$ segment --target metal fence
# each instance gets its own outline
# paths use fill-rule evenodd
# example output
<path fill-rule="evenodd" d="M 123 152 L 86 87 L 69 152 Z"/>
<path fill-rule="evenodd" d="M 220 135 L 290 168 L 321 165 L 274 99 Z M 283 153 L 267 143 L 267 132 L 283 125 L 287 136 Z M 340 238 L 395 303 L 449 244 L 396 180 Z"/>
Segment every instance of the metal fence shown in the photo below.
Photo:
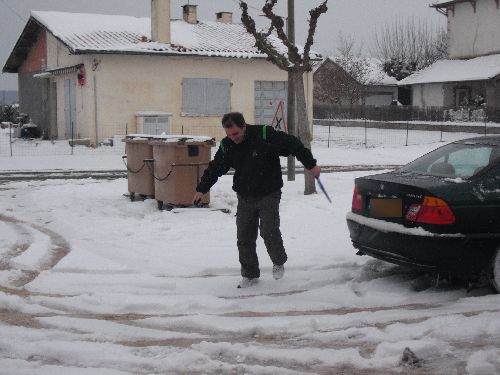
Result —
<path fill-rule="evenodd" d="M 97 130 L 99 142 L 95 145 L 95 132 L 88 137 L 80 132 L 75 128 L 68 132 L 68 139 L 44 139 L 38 134 L 34 136 L 16 125 L 3 123 L 0 129 L 0 157 L 19 156 L 67 155 L 85 155 L 114 154 L 123 155 L 125 152 L 125 145 L 124 138 L 132 132 L 135 132 L 135 128 L 123 123 L 112 123 L 104 124 L 102 122 Z M 210 126 L 205 125 L 195 126 L 185 126 L 181 125 L 171 130 L 176 134 L 213 136 L 219 141 L 225 134 L 223 128 L 217 124 Z"/>
<path fill-rule="evenodd" d="M 480 135 L 500 133 L 500 125 L 491 123 L 460 125 L 442 122 L 415 123 L 409 122 L 383 122 L 363 120 L 352 121 L 325 119 L 314 119 L 313 141 L 316 146 L 324 147 L 351 148 L 367 148 L 397 145 L 414 145 L 448 141 Z M 21 137 L 19 128 L 9 127 L 0 129 L 0 157 L 21 156 L 76 155 L 94 155 L 107 154 L 124 155 L 126 143 L 122 141 L 129 132 L 128 124 L 108 124 L 99 135 L 100 142 L 95 146 L 90 138 L 82 137 L 77 132 L 72 139 L 62 140 L 46 140 L 39 138 Z M 216 137 L 217 141 L 221 139 L 223 131 L 219 125 L 208 126 L 200 126 L 180 127 L 176 130 L 176 134 L 203 135 L 222 132 L 220 137 Z"/>
<path fill-rule="evenodd" d="M 8 125 L 4 124 L 0 130 L 0 156 L 32 156 L 55 155 L 86 155 L 109 154 L 123 154 L 125 150 L 125 143 L 121 141 L 127 133 L 127 128 L 126 124 L 109 124 L 101 130 L 99 128 L 99 139 L 102 140 L 95 145 L 95 134 L 91 137 L 85 137 L 75 131 L 70 132 L 69 139 L 61 140 L 32 137 L 28 130 L 10 124 Z"/>
<path fill-rule="evenodd" d="M 316 119 L 314 129 L 314 141 L 327 147 L 368 148 L 387 146 L 404 146 L 452 141 L 464 138 L 492 134 L 500 134 L 500 124 L 486 123 L 483 127 L 483 124 L 459 125 L 442 122 L 416 123 L 408 122 L 404 123 L 398 122 L 392 123 L 363 120 L 357 121 L 327 120 L 320 120 Z"/>
<path fill-rule="evenodd" d="M 427 107 L 423 108 L 411 106 L 376 106 L 358 105 L 346 106 L 330 104 L 315 104 L 313 109 L 314 119 L 363 119 L 375 121 L 418 121 L 427 122 L 434 121 L 461 121 L 465 122 L 474 121 L 482 121 L 500 123 L 500 109 L 492 109 L 487 107 L 481 108 L 462 108 L 458 109 L 442 107 Z"/>

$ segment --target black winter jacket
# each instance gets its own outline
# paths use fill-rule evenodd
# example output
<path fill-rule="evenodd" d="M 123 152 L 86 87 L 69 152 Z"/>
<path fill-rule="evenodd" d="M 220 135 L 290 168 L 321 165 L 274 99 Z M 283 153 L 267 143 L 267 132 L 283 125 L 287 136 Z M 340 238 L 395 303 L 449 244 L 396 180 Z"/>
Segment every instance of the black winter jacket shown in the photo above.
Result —
<path fill-rule="evenodd" d="M 279 156 L 285 156 L 294 155 L 308 170 L 316 166 L 316 161 L 313 157 L 310 150 L 306 148 L 298 138 L 279 131 L 275 131 L 273 127 L 258 125 L 247 125 L 244 140 L 240 144 L 236 144 L 227 137 L 222 140 L 213 160 L 209 164 L 202 177 L 196 191 L 203 193 L 207 193 L 220 177 L 228 172 L 230 168 L 234 168 L 235 172 L 233 180 L 233 190 L 242 196 L 261 197 L 280 190 L 283 185 L 282 173 Z"/>

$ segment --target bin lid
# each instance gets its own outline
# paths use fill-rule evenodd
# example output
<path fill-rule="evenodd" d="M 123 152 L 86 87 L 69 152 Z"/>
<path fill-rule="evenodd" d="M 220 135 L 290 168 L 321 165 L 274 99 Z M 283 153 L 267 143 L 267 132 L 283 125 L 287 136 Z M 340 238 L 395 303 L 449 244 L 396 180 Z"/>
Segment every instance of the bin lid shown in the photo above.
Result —
<path fill-rule="evenodd" d="M 129 134 L 125 136 L 125 138 L 121 141 L 128 143 L 147 143 L 153 136 L 154 135 L 144 134 Z"/>
<path fill-rule="evenodd" d="M 198 143 L 211 144 L 209 145 L 215 144 L 214 138 L 208 136 L 196 135 L 154 135 L 149 137 L 150 143 L 154 143 L 156 144 L 160 143 L 165 144 L 173 144 L 171 145 L 182 143 Z"/>

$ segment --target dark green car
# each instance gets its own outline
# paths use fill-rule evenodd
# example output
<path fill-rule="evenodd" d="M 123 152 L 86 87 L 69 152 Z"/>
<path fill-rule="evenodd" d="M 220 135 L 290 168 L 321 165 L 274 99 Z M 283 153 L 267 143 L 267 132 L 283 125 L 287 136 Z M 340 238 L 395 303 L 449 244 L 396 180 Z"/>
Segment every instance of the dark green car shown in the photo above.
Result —
<path fill-rule="evenodd" d="M 486 276 L 500 293 L 500 136 L 486 136 L 461 140 L 443 146 L 392 172 L 356 178 L 351 211 L 347 216 L 347 222 L 353 244 L 359 255 L 368 255 L 390 262 L 450 274 L 476 282 L 481 276 Z"/>

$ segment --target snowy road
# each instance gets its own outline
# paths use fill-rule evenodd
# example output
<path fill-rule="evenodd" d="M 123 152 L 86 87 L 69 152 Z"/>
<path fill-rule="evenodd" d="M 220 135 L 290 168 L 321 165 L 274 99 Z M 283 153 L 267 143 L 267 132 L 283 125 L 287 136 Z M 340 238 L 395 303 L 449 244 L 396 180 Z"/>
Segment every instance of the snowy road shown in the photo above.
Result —
<path fill-rule="evenodd" d="M 223 177 L 213 189 L 212 208 L 228 208 L 231 214 L 202 208 L 158 211 L 154 200 L 131 202 L 122 195 L 127 191 L 127 180 L 74 180 L 20 181 L 1 184 L 0 190 L 0 374 L 350 374 L 500 374 L 500 297 L 487 288 L 468 292 L 459 285 L 434 285 L 430 277 L 365 257 L 356 256 L 345 225 L 345 215 L 350 208 L 354 177 L 368 172 L 324 173 L 322 180 L 334 200 L 331 206 L 321 194 L 307 197 L 302 195 L 303 183 L 301 174 L 295 182 L 286 182 L 282 202 L 282 229 L 289 258 L 284 279 L 275 282 L 271 275 L 271 264 L 260 238 L 258 243 L 262 274 L 259 284 L 249 289 L 237 289 L 239 270 L 235 245 L 235 197 L 231 190 L 231 176 Z M 402 361 L 404 349 L 409 348 L 416 357 Z"/>

